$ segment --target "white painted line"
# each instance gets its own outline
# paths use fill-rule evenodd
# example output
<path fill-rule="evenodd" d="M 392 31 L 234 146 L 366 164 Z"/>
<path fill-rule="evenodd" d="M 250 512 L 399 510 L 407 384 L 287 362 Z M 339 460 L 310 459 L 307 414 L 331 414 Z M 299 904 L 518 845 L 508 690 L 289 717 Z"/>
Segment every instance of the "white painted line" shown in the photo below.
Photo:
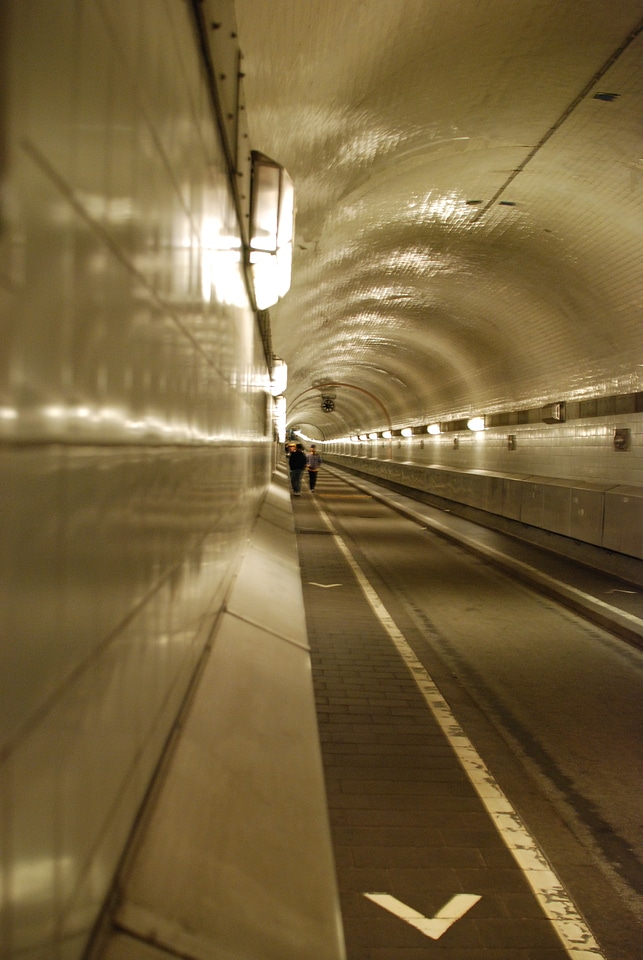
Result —
<path fill-rule="evenodd" d="M 342 583 L 325 584 L 309 581 L 308 584 L 315 586 L 325 589 L 342 586 Z"/>
<path fill-rule="evenodd" d="M 432 918 L 427 918 L 395 898 L 387 894 L 365 893 L 366 897 L 411 925 L 427 936 L 435 940 L 439 939 L 446 931 L 481 899 L 479 895 L 460 894 L 456 895 Z"/>
<path fill-rule="evenodd" d="M 391 639 L 414 679 L 432 713 L 443 731 L 500 834 L 505 844 L 522 870 L 544 913 L 551 923 L 570 958 L 574 960 L 605 960 L 592 932 L 542 852 L 455 718 L 442 694 L 415 654 L 326 514 L 318 503 L 318 510 L 334 537 L 335 542 L 351 568 L 367 600 Z"/>

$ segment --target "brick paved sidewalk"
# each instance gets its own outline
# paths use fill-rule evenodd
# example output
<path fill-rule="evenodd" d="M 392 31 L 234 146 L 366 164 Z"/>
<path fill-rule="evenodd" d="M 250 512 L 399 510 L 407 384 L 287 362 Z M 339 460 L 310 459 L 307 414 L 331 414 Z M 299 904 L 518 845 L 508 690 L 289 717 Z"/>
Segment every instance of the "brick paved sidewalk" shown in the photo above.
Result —
<path fill-rule="evenodd" d="M 385 631 L 368 605 L 348 566 L 308 500 L 300 500 L 295 509 L 303 585 L 331 823 L 349 960 L 417 960 L 439 956 L 440 960 L 568 960 L 568 956 L 544 915 Z M 476 894 L 482 899 L 435 941 L 364 897 L 366 893 L 387 893 L 430 919 L 456 894 Z"/>

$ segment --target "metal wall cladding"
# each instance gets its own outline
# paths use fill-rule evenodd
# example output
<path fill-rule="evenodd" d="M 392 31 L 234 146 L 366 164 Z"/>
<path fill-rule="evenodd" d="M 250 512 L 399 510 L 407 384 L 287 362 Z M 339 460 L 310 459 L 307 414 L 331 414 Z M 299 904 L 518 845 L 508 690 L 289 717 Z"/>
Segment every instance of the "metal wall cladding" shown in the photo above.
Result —
<path fill-rule="evenodd" d="M 502 502 L 501 509 L 492 511 L 493 512 L 498 512 L 509 519 L 519 520 L 521 511 L 523 478 L 507 476 L 502 478 Z"/>
<path fill-rule="evenodd" d="M 0 366 L 2 649 L 0 705 L 4 897 L 3 956 L 74 958 L 82 954 L 150 779 L 221 605 L 237 557 L 253 521 L 271 470 L 266 418 L 267 369 L 242 275 L 239 230 L 187 5 L 117 0 L 15 2 L 3 4 L 0 38 L 5 96 L 0 117 L 2 196 L 0 299 L 3 351 Z"/>
<path fill-rule="evenodd" d="M 607 491 L 611 488 L 610 484 L 591 483 L 576 483 L 571 492 L 571 501 L 569 531 L 569 535 L 576 539 L 599 546 L 603 544 L 604 511 Z"/>
<path fill-rule="evenodd" d="M 605 498 L 604 545 L 613 550 L 630 554 L 636 556 L 643 557 L 643 493 L 640 488 L 630 487 L 617 487 L 607 492 Z"/>
<path fill-rule="evenodd" d="M 537 478 L 533 480 L 527 480 L 522 488 L 522 501 L 521 520 L 530 525 L 544 528 L 563 535 L 569 535 L 572 481 L 556 480 L 548 478 Z"/>

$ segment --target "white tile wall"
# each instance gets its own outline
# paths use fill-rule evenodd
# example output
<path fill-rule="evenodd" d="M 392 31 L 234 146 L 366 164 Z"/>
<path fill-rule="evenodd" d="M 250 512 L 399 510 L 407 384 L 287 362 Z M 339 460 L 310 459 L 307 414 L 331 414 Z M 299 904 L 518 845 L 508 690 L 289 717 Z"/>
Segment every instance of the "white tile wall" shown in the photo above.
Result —
<path fill-rule="evenodd" d="M 560 424 L 519 425 L 488 429 L 478 435 L 466 430 L 458 433 L 459 445 L 457 450 L 453 445 L 454 434 L 446 433 L 436 437 L 403 438 L 358 445 L 343 443 L 329 445 L 328 449 L 339 453 L 427 465 L 436 463 L 450 468 L 467 470 L 476 469 L 505 473 L 640 486 L 643 481 L 643 413 L 625 416 L 587 418 Z M 613 440 L 616 428 L 629 428 L 631 432 L 631 449 L 615 452 Z M 516 450 L 508 451 L 507 438 L 510 433 L 516 437 Z"/>
<path fill-rule="evenodd" d="M 1 652 L 0 684 L 1 956 L 26 960 L 76 960 L 84 949 L 159 756 L 220 607 L 240 546 L 246 539 L 271 468 L 265 418 L 267 377 L 263 350 L 244 291 L 239 260 L 228 239 L 239 234 L 221 151 L 198 61 L 188 5 L 164 0 L 7 0 L 0 22 L 5 98 L 0 114 L 3 231 L 0 237 L 0 464 L 4 496 L 0 502 Z"/>
<path fill-rule="evenodd" d="M 586 418 L 562 424 L 539 424 L 456 434 L 459 444 L 455 447 L 453 432 L 434 437 L 419 436 L 360 444 L 330 443 L 325 450 L 330 463 L 338 453 L 338 463 L 480 510 L 637 558 L 643 558 L 643 415 L 610 418 Z M 630 449 L 616 450 L 613 444 L 615 428 L 628 428 L 631 432 Z M 515 449 L 508 449 L 507 434 L 515 436 Z"/>

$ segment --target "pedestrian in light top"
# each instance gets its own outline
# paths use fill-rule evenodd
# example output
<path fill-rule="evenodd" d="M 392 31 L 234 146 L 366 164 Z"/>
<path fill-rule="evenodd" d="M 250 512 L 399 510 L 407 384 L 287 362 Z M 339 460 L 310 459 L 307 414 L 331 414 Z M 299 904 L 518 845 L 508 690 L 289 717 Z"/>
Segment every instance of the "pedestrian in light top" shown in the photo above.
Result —
<path fill-rule="evenodd" d="M 318 471 L 322 461 L 321 455 L 317 452 L 316 445 L 312 444 L 310 448 L 310 451 L 307 456 L 307 465 L 310 489 L 311 493 L 314 492 L 317 480 Z"/>

